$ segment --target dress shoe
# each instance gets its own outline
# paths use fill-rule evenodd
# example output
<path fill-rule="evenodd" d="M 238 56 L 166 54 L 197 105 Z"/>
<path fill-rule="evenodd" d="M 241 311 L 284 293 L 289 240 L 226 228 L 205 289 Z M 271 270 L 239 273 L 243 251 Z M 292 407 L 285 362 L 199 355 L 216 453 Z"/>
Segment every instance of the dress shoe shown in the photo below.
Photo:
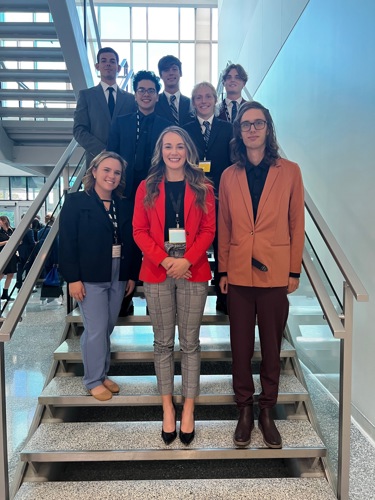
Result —
<path fill-rule="evenodd" d="M 254 420 L 253 405 L 240 408 L 240 414 L 238 422 L 235 431 L 233 439 L 235 445 L 239 447 L 245 447 L 249 445 L 251 440 L 251 433 L 254 427 Z"/>
<path fill-rule="evenodd" d="M 163 440 L 166 445 L 170 445 L 176 438 L 177 436 L 176 425 L 175 426 L 175 430 L 171 432 L 165 432 L 162 427 L 162 430 L 161 435 Z M 177 409 L 173 401 L 173 405 L 175 413 L 175 424 L 176 424 L 177 418 Z"/>
<path fill-rule="evenodd" d="M 90 390 L 89 391 L 90 394 L 96 399 L 100 401 L 106 401 L 112 398 L 112 392 L 109 390 L 102 384 L 102 385 L 96 387 Z"/>
<path fill-rule="evenodd" d="M 120 392 L 120 388 L 118 385 L 118 384 L 107 378 L 103 381 L 103 385 L 112 393 L 114 393 L 116 394 Z"/>
<path fill-rule="evenodd" d="M 265 408 L 260 411 L 258 422 L 258 426 L 263 436 L 263 440 L 267 447 L 274 449 L 282 448 L 282 440 L 279 432 L 276 427 L 274 420 L 271 414 L 272 410 L 271 408 Z"/>
<path fill-rule="evenodd" d="M 182 443 L 187 446 L 192 442 L 195 436 L 195 429 L 194 427 L 192 432 L 188 432 L 186 433 L 181 430 L 181 427 L 179 433 L 179 438 Z M 194 413 L 193 416 L 194 418 Z"/>

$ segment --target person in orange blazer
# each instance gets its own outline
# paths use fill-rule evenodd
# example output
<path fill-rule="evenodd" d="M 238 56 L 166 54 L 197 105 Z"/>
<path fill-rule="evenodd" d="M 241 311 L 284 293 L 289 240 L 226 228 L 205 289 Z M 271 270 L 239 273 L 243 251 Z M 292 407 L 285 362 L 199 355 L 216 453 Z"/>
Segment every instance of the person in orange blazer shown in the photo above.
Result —
<path fill-rule="evenodd" d="M 255 325 L 257 318 L 262 355 L 260 377 L 262 389 L 259 399 L 259 417 L 258 422 L 265 444 L 271 448 L 282 448 L 282 440 L 273 419 L 272 410 L 277 401 L 280 370 L 280 354 L 281 342 L 288 315 L 289 306 L 287 295 L 298 289 L 304 243 L 304 191 L 301 173 L 296 163 L 280 158 L 272 118 L 268 110 L 257 101 L 243 103 L 234 124 L 234 138 L 232 142 L 233 161 L 237 162 L 223 172 L 219 192 L 219 213 L 218 220 L 220 285 L 223 293 L 227 293 L 232 355 L 233 386 L 237 405 L 240 413 L 234 436 L 236 446 L 247 446 L 251 440 L 251 432 L 254 426 L 253 402 L 254 388 L 251 365 L 254 348 Z"/>
<path fill-rule="evenodd" d="M 208 290 L 208 280 L 212 279 L 207 253 L 215 234 L 215 202 L 212 184 L 206 179 L 203 171 L 198 166 L 198 155 L 194 144 L 186 131 L 176 126 L 170 126 L 162 132 L 157 142 L 148 177 L 142 182 L 137 190 L 133 220 L 133 232 L 135 241 L 144 254 L 139 278 L 144 282 L 144 290 L 154 334 L 154 360 L 159 392 L 162 396 L 163 412 L 162 440 L 169 446 L 176 437 L 176 409 L 173 403 L 174 360 L 173 356 L 176 319 L 178 327 L 181 355 L 182 393 L 184 400 L 179 436 L 182 443 L 189 446 L 195 435 L 194 418 L 194 401 L 199 392 L 200 362 L 199 332 Z"/>

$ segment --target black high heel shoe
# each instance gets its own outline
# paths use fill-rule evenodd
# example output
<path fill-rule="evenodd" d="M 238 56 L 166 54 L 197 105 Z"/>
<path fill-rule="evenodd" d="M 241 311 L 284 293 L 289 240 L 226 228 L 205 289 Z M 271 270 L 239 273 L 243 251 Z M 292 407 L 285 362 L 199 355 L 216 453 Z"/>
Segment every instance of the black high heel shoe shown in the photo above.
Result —
<path fill-rule="evenodd" d="M 193 428 L 193 431 L 189 433 L 186 433 L 180 430 L 179 433 L 179 438 L 182 443 L 187 446 L 192 442 L 195 436 L 195 428 Z M 193 416 L 194 418 L 194 413 Z"/>
<path fill-rule="evenodd" d="M 165 432 L 162 427 L 161 436 L 163 440 L 166 445 L 169 445 L 176 439 L 177 435 L 176 427 L 175 425 L 175 430 L 171 432 Z M 173 401 L 173 405 L 175 413 L 175 423 L 176 425 L 177 417 L 177 409 L 174 402 Z"/>

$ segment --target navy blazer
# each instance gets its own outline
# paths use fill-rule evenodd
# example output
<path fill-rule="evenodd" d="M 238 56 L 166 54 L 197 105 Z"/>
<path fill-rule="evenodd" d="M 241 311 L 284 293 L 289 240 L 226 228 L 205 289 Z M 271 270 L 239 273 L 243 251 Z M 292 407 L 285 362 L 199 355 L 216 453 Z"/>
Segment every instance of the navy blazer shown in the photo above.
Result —
<path fill-rule="evenodd" d="M 231 123 L 225 122 L 214 117 L 212 124 L 207 150 L 206 145 L 200 124 L 197 118 L 183 127 L 189 134 L 197 149 L 200 161 L 207 160 L 211 161 L 211 172 L 205 175 L 213 181 L 216 193 L 218 192 L 221 175 L 226 168 L 232 164 L 230 157 L 230 142 L 233 136 L 233 128 Z"/>
<path fill-rule="evenodd" d="M 194 117 L 191 110 L 190 99 L 187 97 L 180 94 L 179 105 L 179 126 L 183 127 L 182 126 L 191 121 Z M 168 100 L 164 92 L 159 95 L 159 99 L 155 107 L 155 113 L 160 116 L 165 118 L 173 124 L 174 124 L 174 119 L 170 107 Z"/>
<path fill-rule="evenodd" d="M 106 98 L 101 84 L 87 89 L 80 90 L 74 117 L 73 135 L 76 140 L 88 153 L 88 163 L 99 153 L 105 150 L 111 125 L 119 115 L 123 115 L 135 111 L 136 107 L 135 100 L 133 95 L 118 88 L 115 106 L 112 119 L 111 118 Z"/>
<path fill-rule="evenodd" d="M 107 151 L 113 151 L 119 154 L 127 162 L 126 173 L 126 185 L 124 195 L 128 198 L 134 199 L 138 185 L 135 185 L 134 178 L 134 168 L 136 145 L 137 122 L 136 113 L 120 116 L 113 122 L 109 136 L 107 147 Z M 154 121 L 151 133 L 151 150 L 154 150 L 157 140 L 164 129 L 173 124 L 162 117 L 156 115 Z"/>
<path fill-rule="evenodd" d="M 68 283 L 79 281 L 88 282 L 111 282 L 112 261 L 113 225 L 102 203 L 94 192 L 81 191 L 67 195 L 59 219 L 59 270 Z M 137 281 L 141 262 L 141 254 L 132 237 L 132 226 L 133 204 L 124 198 L 120 199 L 113 193 L 113 198 L 115 203 L 119 237 L 121 242 L 120 282 L 130 279 Z"/>

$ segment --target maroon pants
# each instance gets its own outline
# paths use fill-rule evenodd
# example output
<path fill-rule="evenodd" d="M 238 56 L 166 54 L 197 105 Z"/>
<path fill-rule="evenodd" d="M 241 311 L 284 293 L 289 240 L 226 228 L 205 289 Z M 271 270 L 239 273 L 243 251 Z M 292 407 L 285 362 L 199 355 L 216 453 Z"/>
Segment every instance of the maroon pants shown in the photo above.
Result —
<path fill-rule="evenodd" d="M 235 397 L 235 401 L 238 407 L 243 407 L 253 404 L 254 387 L 251 360 L 253 356 L 256 319 L 257 319 L 260 339 L 262 359 L 260 367 L 260 376 L 262 391 L 259 397 L 259 409 L 271 408 L 275 405 L 277 400 L 280 371 L 280 357 L 281 341 L 288 316 L 289 306 L 286 287 L 265 288 L 240 286 L 229 284 L 227 301 L 230 323 L 230 335 L 232 355 L 232 364 L 233 386 Z"/>

